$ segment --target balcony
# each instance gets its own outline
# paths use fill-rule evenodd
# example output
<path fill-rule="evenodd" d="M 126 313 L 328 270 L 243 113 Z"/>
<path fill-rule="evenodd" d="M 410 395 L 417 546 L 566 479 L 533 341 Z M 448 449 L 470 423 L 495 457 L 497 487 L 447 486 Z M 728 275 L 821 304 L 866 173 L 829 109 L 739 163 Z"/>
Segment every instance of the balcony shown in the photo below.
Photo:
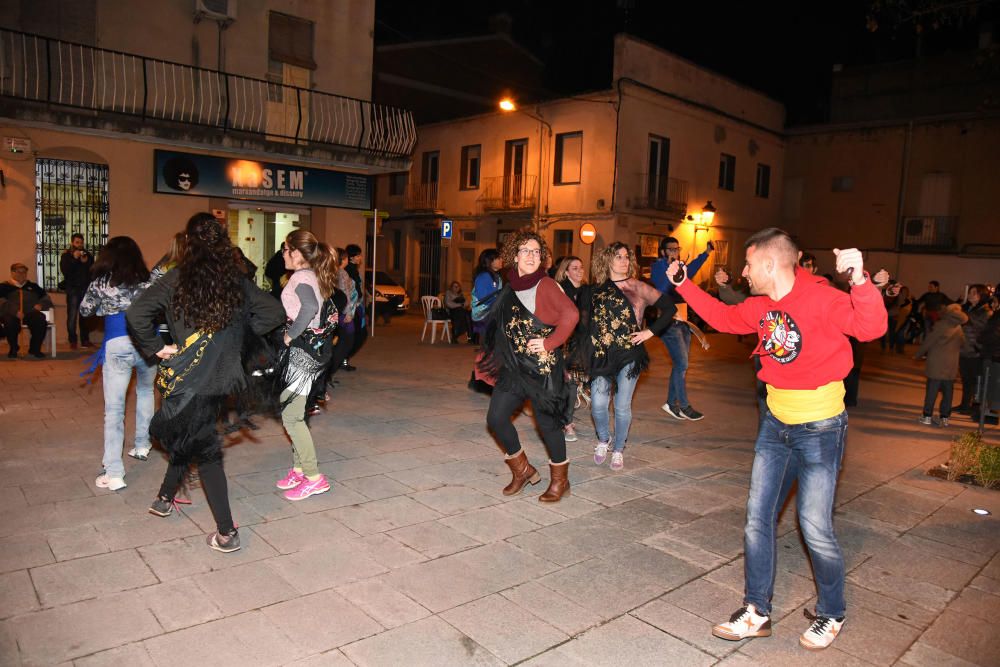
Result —
<path fill-rule="evenodd" d="M 628 188 L 625 193 L 632 192 L 632 196 L 626 195 L 626 206 L 635 209 L 640 209 L 660 211 L 678 219 L 683 219 L 687 214 L 688 185 L 687 181 L 674 178 L 661 179 L 655 174 L 640 173 L 629 175 L 628 182 L 623 183 L 623 188 Z"/>
<path fill-rule="evenodd" d="M 403 201 L 404 209 L 408 212 L 442 212 L 445 204 L 439 198 L 439 182 L 433 183 L 408 184 L 404 192 Z"/>
<path fill-rule="evenodd" d="M 227 136 L 244 135 L 269 142 L 279 152 L 301 152 L 300 148 L 282 148 L 281 143 L 391 161 L 408 158 L 416 144 L 416 131 L 412 114 L 407 110 L 379 105 L 363 100 L 130 54 L 61 41 L 16 31 L 0 30 L 0 96 L 42 104 L 47 111 L 56 108 L 75 111 L 76 121 L 106 128 L 110 116 L 139 119 L 143 130 L 149 129 L 150 121 L 164 121 L 192 129 L 222 130 Z M 0 105 L 0 115 L 30 117 L 29 104 Z"/>
<path fill-rule="evenodd" d="M 537 201 L 537 176 L 531 175 L 510 175 L 484 178 L 481 184 L 481 194 L 477 199 L 477 203 L 483 212 L 509 211 L 515 211 L 535 208 Z"/>
<path fill-rule="evenodd" d="M 932 251 L 954 251 L 957 247 L 957 216 L 905 216 L 903 220 L 899 241 L 899 249 L 903 251 L 927 252 Z"/>

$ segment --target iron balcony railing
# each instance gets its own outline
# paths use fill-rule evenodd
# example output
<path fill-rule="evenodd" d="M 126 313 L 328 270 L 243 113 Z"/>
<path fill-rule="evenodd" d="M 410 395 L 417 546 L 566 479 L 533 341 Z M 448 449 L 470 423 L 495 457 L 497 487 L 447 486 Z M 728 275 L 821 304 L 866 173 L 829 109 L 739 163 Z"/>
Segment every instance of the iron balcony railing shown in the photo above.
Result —
<path fill-rule="evenodd" d="M 651 209 L 665 212 L 683 219 L 687 213 L 688 183 L 684 180 L 673 178 L 663 178 L 656 174 L 641 173 L 632 175 L 632 183 L 630 187 L 633 194 L 627 198 L 627 205 L 635 209 Z"/>
<path fill-rule="evenodd" d="M 900 250 L 927 251 L 955 250 L 957 246 L 957 233 L 958 216 L 907 216 L 903 218 L 899 242 Z"/>
<path fill-rule="evenodd" d="M 443 203 L 439 198 L 439 182 L 431 183 L 407 184 L 404 194 L 404 209 L 410 211 L 434 211 L 441 210 L 445 207 Z"/>
<path fill-rule="evenodd" d="M 15 98 L 87 110 L 184 123 L 264 136 L 267 140 L 334 146 L 387 157 L 410 156 L 417 140 L 413 115 L 407 110 L 375 104 L 368 101 L 131 54 L 62 41 L 22 32 L 0 29 L 0 95 Z"/>
<path fill-rule="evenodd" d="M 481 194 L 476 200 L 483 211 L 516 210 L 535 208 L 537 201 L 537 176 L 521 174 L 483 178 L 481 185 Z"/>

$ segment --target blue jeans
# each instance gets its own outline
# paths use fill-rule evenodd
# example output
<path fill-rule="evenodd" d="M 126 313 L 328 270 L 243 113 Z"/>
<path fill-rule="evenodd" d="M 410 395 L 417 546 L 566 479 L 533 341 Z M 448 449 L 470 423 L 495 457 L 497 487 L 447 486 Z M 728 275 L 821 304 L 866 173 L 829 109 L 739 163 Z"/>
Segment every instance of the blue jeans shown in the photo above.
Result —
<path fill-rule="evenodd" d="M 67 324 L 68 339 L 70 343 L 77 344 L 77 329 L 79 328 L 81 342 L 85 343 L 89 343 L 89 331 L 83 318 L 79 313 L 79 309 L 86 291 L 66 290 Z"/>
<path fill-rule="evenodd" d="M 134 367 L 137 375 L 136 386 L 136 414 L 135 447 L 145 449 L 150 448 L 149 426 L 154 410 L 153 384 L 156 376 L 157 366 L 146 362 L 138 353 L 127 336 L 120 336 L 106 342 L 103 370 L 103 384 L 105 407 L 104 446 L 103 466 L 108 477 L 124 477 L 122 455 L 124 440 L 124 421 L 127 392 Z"/>
<path fill-rule="evenodd" d="M 672 361 L 672 368 L 669 383 L 667 403 L 672 406 L 681 407 L 690 407 L 686 391 L 686 376 L 691 338 L 692 334 L 689 325 L 676 320 L 660 337 L 665 345 Z"/>
<path fill-rule="evenodd" d="M 796 507 L 801 531 L 809 552 L 818 592 L 817 615 L 839 618 L 845 615 L 844 583 L 845 573 L 844 559 L 835 535 L 832 516 L 835 491 L 843 454 L 848 421 L 846 411 L 832 418 L 796 425 L 787 425 L 779 421 L 768 411 L 761 420 L 755 451 L 747 509 L 745 532 L 745 602 L 754 605 L 760 613 L 770 614 L 776 567 L 776 541 L 775 530 L 778 515 L 793 480 L 798 482 Z"/>
<path fill-rule="evenodd" d="M 627 438 L 632 416 L 631 405 L 633 393 L 639 377 L 629 378 L 628 375 L 635 363 L 629 363 L 620 370 L 615 378 L 616 388 L 614 401 L 615 423 L 615 438 L 613 450 L 617 452 L 623 451 Z M 602 442 L 610 442 L 609 407 L 612 381 L 605 377 L 594 377 L 591 382 L 591 413 L 595 423 L 598 440 Z"/>

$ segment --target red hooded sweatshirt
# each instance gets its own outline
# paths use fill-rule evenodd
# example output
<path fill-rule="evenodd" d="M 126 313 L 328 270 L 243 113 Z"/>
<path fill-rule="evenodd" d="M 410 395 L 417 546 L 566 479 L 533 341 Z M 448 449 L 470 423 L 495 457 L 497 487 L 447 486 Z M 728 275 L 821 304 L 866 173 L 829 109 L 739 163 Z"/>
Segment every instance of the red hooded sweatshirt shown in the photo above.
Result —
<path fill-rule="evenodd" d="M 866 342 L 884 335 L 887 328 L 887 314 L 880 291 L 872 283 L 870 277 L 861 286 L 853 286 L 849 294 L 828 285 L 825 279 L 797 269 L 792 290 L 777 302 L 766 296 L 754 296 L 737 305 L 726 305 L 710 296 L 690 281 L 686 281 L 676 289 L 703 319 L 720 332 L 738 334 L 758 333 L 759 343 L 753 354 L 761 355 L 762 369 L 757 375 L 763 382 L 780 389 L 811 390 L 844 378 L 851 370 L 854 361 L 847 335 Z"/>

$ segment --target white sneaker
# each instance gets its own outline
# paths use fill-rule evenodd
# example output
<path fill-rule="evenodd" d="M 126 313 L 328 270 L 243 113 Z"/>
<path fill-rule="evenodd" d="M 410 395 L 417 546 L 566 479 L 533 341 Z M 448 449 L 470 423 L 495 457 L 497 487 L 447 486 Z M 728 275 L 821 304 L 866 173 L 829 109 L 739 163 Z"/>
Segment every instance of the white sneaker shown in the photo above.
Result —
<path fill-rule="evenodd" d="M 574 442 L 578 441 L 578 437 L 572 424 L 568 424 L 564 429 L 564 436 L 566 442 Z"/>
<path fill-rule="evenodd" d="M 147 460 L 150 449 L 148 448 L 142 448 L 134 447 L 126 454 L 135 459 L 143 461 Z"/>
<path fill-rule="evenodd" d="M 678 420 L 686 420 L 686 417 L 682 413 L 679 408 L 672 407 L 669 403 L 665 403 L 660 408 L 672 417 Z"/>
<path fill-rule="evenodd" d="M 731 641 L 737 641 L 747 638 L 771 636 L 771 622 L 769 616 L 759 615 L 754 605 L 748 604 L 733 613 L 729 621 L 714 626 L 712 634 L 719 638 Z"/>
<path fill-rule="evenodd" d="M 624 466 L 623 459 L 623 452 L 616 451 L 612 453 L 611 460 L 610 469 L 614 471 L 618 471 L 622 470 Z"/>
<path fill-rule="evenodd" d="M 811 625 L 800 637 L 800 645 L 809 650 L 821 650 L 827 648 L 834 640 L 837 636 L 844 623 L 844 618 L 834 619 L 822 616 L 815 616 Z"/>
<path fill-rule="evenodd" d="M 607 458 L 610 443 L 606 442 L 600 442 L 595 446 L 594 453 L 594 463 L 601 466 Z"/>
<path fill-rule="evenodd" d="M 110 477 L 105 473 L 97 477 L 94 484 L 99 488 L 106 488 L 112 491 L 116 491 L 126 487 L 127 485 L 122 477 Z"/>

